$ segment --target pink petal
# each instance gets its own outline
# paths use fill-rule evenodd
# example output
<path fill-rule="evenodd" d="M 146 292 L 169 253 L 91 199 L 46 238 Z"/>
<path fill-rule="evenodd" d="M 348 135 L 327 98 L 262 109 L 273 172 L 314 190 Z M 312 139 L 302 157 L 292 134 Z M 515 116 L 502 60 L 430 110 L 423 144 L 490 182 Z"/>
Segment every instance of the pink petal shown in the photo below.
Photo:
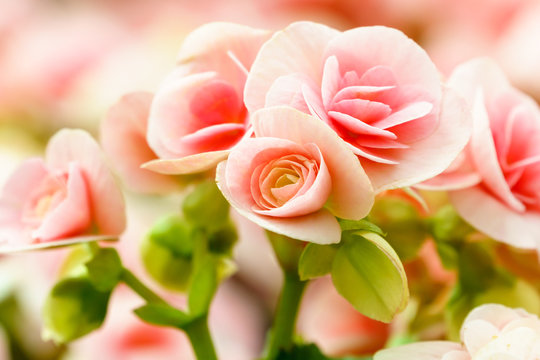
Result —
<path fill-rule="evenodd" d="M 478 186 L 470 188 L 451 192 L 449 195 L 452 203 L 460 215 L 468 222 L 476 228 L 494 239 L 519 248 L 530 249 L 538 248 L 540 236 L 540 212 L 528 212 L 524 213 L 516 212 L 489 194 Z"/>
<path fill-rule="evenodd" d="M 328 114 L 336 123 L 350 131 L 356 134 L 361 134 L 373 136 L 379 136 L 390 139 L 397 139 L 396 135 L 389 131 L 378 128 L 371 125 L 363 121 L 348 114 L 340 112 L 334 111 L 329 111 Z"/>
<path fill-rule="evenodd" d="M 248 209 L 231 194 L 230 189 L 231 184 L 227 182 L 226 167 L 226 161 L 218 164 L 216 175 L 216 181 L 224 196 L 235 209 L 242 215 L 265 229 L 300 240 L 323 244 L 339 243 L 341 236 L 341 229 L 336 219 L 328 210 L 322 209 L 314 213 L 307 215 L 288 218 L 278 218 L 265 216 L 256 214 Z"/>
<path fill-rule="evenodd" d="M 96 223 L 100 234 L 111 235 L 118 235 L 124 231 L 126 220 L 123 196 L 112 175 L 106 165 L 98 145 L 92 137 L 84 131 L 63 129 L 52 137 L 46 149 L 46 163 L 51 170 L 66 171 L 72 161 L 77 163 L 85 177 L 93 219 Z"/>
<path fill-rule="evenodd" d="M 282 206 L 267 210 L 252 209 L 256 214 L 280 217 L 290 217 L 304 215 L 314 212 L 322 208 L 330 193 L 332 180 L 320 149 L 315 144 L 306 144 L 305 146 L 312 156 L 317 158 L 319 165 L 317 176 L 314 182 L 309 187 L 306 192 L 289 200 Z"/>
<path fill-rule="evenodd" d="M 328 122 L 328 117 L 323 105 L 320 94 L 320 91 L 314 87 L 307 84 L 302 84 L 302 93 L 311 115 L 317 117 L 324 122 Z"/>
<path fill-rule="evenodd" d="M 304 74 L 318 84 L 321 82 L 325 58 L 323 52 L 330 39 L 338 35 L 338 31 L 323 25 L 310 22 L 297 22 L 278 32 L 262 46 L 257 57 L 253 63 L 251 70 L 245 85 L 244 98 L 247 109 L 252 112 L 265 106 L 265 97 L 275 80 L 282 76 L 296 73 Z"/>
<path fill-rule="evenodd" d="M 441 360 L 445 354 L 454 351 L 463 350 L 462 346 L 458 343 L 446 341 L 431 341 L 427 342 L 420 342 L 397 347 L 383 350 L 376 353 L 373 360 Z"/>
<path fill-rule="evenodd" d="M 231 150 L 218 151 L 208 152 L 192 155 L 177 159 L 166 159 L 150 161 L 141 165 L 143 168 L 157 173 L 171 175 L 181 175 L 198 173 L 212 169 L 220 162 L 226 159 Z"/>
<path fill-rule="evenodd" d="M 463 100 L 455 95 L 452 91 L 447 89 L 444 94 L 439 117 L 439 127 L 428 137 L 412 143 L 407 143 L 411 148 L 392 150 L 392 158 L 400 164 L 392 166 L 370 162 L 363 163 L 366 172 L 372 181 L 374 188 L 378 192 L 388 189 L 413 185 L 427 179 L 431 178 L 446 169 L 458 155 L 467 143 L 470 136 L 471 128 L 470 114 Z"/>
<path fill-rule="evenodd" d="M 181 140 L 182 145 L 186 148 L 190 148 L 195 153 L 207 151 L 217 151 L 229 149 L 237 143 L 243 136 L 245 131 L 245 127 L 243 124 L 229 123 L 224 123 L 203 128 L 183 137 Z"/>
<path fill-rule="evenodd" d="M 69 163 L 68 168 L 66 191 L 66 197 L 54 208 L 49 211 L 45 216 L 40 226 L 32 233 L 32 237 L 38 241 L 48 241 L 71 236 L 87 232 L 91 224 L 91 210 L 89 202 L 89 196 L 84 175 L 81 168 L 75 163 Z"/>
<path fill-rule="evenodd" d="M 341 88 L 336 94 L 333 99 L 334 103 L 340 102 L 344 100 L 350 100 L 359 99 L 372 100 L 377 99 L 379 95 L 383 94 L 388 91 L 396 88 L 396 86 L 379 86 L 365 85 L 354 85 Z"/>
<path fill-rule="evenodd" d="M 178 188 L 178 184 L 172 178 L 156 174 L 140 168 L 141 164 L 156 159 L 156 154 L 151 150 L 146 141 L 147 120 L 150 106 L 153 97 L 152 93 L 139 92 L 124 95 L 117 103 L 111 107 L 101 125 L 101 144 L 105 152 L 121 175 L 124 182 L 132 189 L 139 192 L 168 192 Z"/>
<path fill-rule="evenodd" d="M 241 95 L 245 79 L 245 74 L 243 70 L 228 54 L 232 54 L 241 63 L 242 67 L 249 70 L 262 44 L 270 38 L 272 32 L 232 23 L 218 22 L 212 22 L 204 25 L 191 32 L 184 40 L 177 58 L 178 63 L 189 67 L 192 74 L 197 72 L 214 71 L 219 73 L 220 77 L 235 86 L 237 92 Z"/>
<path fill-rule="evenodd" d="M 326 59 L 324 64 L 322 80 L 321 87 L 321 94 L 323 103 L 325 109 L 329 109 L 331 103 L 334 97 L 338 91 L 341 84 L 341 77 L 338 60 L 335 56 L 331 56 Z"/>
<path fill-rule="evenodd" d="M 392 113 L 391 115 L 382 120 L 373 123 L 372 125 L 378 127 L 382 129 L 387 129 L 411 121 L 418 119 L 424 116 L 429 114 L 433 108 L 433 104 L 423 101 L 425 102 L 417 102 L 409 104 L 402 109 Z"/>
<path fill-rule="evenodd" d="M 421 86 L 428 93 L 432 95 L 435 103 L 439 101 L 441 94 L 439 73 L 435 66 L 426 53 L 421 47 L 398 30 L 380 26 L 373 26 L 369 27 L 361 27 L 346 31 L 331 39 L 327 46 L 324 57 L 336 56 L 339 61 L 341 72 L 354 71 L 360 76 L 376 67 L 380 69 L 385 67 L 389 69 L 400 86 L 415 85 Z M 370 76 L 374 83 L 360 83 L 364 85 L 395 85 L 384 81 L 376 81 L 384 73 L 377 73 L 376 76 Z M 389 80 L 387 75 L 379 80 Z"/>
<path fill-rule="evenodd" d="M 266 95 L 265 103 L 265 107 L 284 105 L 288 105 L 306 113 L 310 112 L 308 107 L 304 99 L 304 96 L 302 92 L 302 86 L 303 84 L 312 82 L 312 80 L 303 74 L 297 74 L 296 73 L 282 76 L 278 78 L 273 82 Z"/>
<path fill-rule="evenodd" d="M 481 319 L 475 320 L 470 320 L 463 324 L 461 331 L 461 337 L 462 341 L 469 352 L 473 356 L 483 347 L 491 341 L 495 337 L 499 334 L 499 330 L 496 326 L 489 322 Z"/>
<path fill-rule="evenodd" d="M 373 203 L 373 194 L 370 183 L 356 157 L 351 151 L 346 143 L 341 140 L 326 124 L 313 117 L 291 108 L 283 107 L 275 107 L 257 111 L 252 116 L 256 136 L 266 136 L 287 139 L 299 144 L 314 143 L 319 147 L 328 167 L 332 182 L 332 189 L 327 206 L 333 214 L 339 217 L 350 219 L 360 219 L 367 215 Z"/>
<path fill-rule="evenodd" d="M 118 240 L 118 237 L 106 235 L 89 235 L 87 236 L 79 236 L 68 238 L 64 238 L 60 240 L 55 240 L 39 243 L 29 244 L 7 244 L 2 241 L 3 239 L 0 238 L 0 254 L 6 254 L 29 251 L 57 248 L 79 244 L 91 242 L 102 241 L 109 242 Z"/>

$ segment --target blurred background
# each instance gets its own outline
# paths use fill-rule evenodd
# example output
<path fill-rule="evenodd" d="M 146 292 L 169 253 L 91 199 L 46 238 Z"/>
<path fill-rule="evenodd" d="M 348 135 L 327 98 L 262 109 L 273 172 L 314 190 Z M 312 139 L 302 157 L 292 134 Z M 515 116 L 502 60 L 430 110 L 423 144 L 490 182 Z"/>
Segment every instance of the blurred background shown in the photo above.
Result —
<path fill-rule="evenodd" d="M 293 21 L 306 20 L 321 22 L 341 30 L 368 25 L 385 25 L 400 29 L 424 47 L 445 77 L 458 63 L 477 56 L 491 56 L 500 64 L 514 84 L 539 101 L 540 94 L 540 0 L 212 0 L 0 0 L 0 187 L 16 165 L 29 156 L 41 156 L 49 136 L 62 127 L 84 128 L 99 139 L 99 125 L 108 108 L 125 93 L 140 90 L 155 91 L 161 80 L 172 68 L 183 38 L 196 27 L 211 21 L 229 21 L 277 31 Z M 68 346 L 57 346 L 41 340 L 40 312 L 43 300 L 53 283 L 66 254 L 63 249 L 36 254 L 23 254 L 0 258 L 0 359 L 75 359 L 189 359 L 193 357 L 187 340 L 175 331 L 154 328 L 137 320 L 130 311 L 141 302 L 128 291 L 120 288 L 115 292 L 107 321 L 101 330 Z M 217 340 L 218 351 L 224 360 L 253 359 L 260 352 L 279 287 L 279 272 L 261 230 L 236 216 L 241 239 L 235 253 L 239 271 L 219 292 L 211 314 L 211 328 Z M 318 342 L 325 351 L 336 355 L 369 353 L 383 346 L 400 322 L 390 327 L 367 319 L 354 312 L 326 281 L 319 281 L 309 290 L 299 324 L 307 339 Z M 140 264 L 138 245 L 153 220 L 178 209 L 180 194 L 157 197 L 133 194 L 126 190 L 129 226 L 119 246 L 125 262 L 142 277 L 146 276 Z M 426 260 L 409 265 L 411 277 L 427 268 L 440 269 L 440 264 L 433 264 L 427 247 L 422 253 Z M 440 284 L 451 282 L 451 275 L 433 272 Z M 181 296 L 165 294 L 180 305 L 184 300 Z M 320 312 L 323 307 L 337 309 L 334 313 Z M 317 332 L 318 324 L 325 324 L 323 333 Z"/>

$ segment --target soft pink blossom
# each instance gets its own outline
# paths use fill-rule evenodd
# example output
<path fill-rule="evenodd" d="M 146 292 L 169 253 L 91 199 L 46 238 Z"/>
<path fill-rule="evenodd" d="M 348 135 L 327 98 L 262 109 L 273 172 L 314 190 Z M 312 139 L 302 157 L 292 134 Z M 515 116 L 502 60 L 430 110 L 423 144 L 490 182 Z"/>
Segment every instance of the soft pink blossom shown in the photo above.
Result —
<path fill-rule="evenodd" d="M 538 187 L 540 180 L 540 109 L 533 100 L 510 85 L 505 76 L 496 64 L 487 59 L 476 59 L 457 67 L 449 79 L 448 83 L 467 98 L 472 109 L 474 121 L 473 134 L 469 144 L 460 157 L 461 161 L 434 180 L 427 182 L 429 186 L 446 189 L 455 190 L 450 192 L 451 201 L 461 216 L 475 227 L 495 239 L 516 247 L 528 249 L 538 248 L 540 240 L 540 191 Z"/>
<path fill-rule="evenodd" d="M 513 309 L 497 304 L 487 304 L 476 308 L 468 314 L 461 329 L 461 343 L 439 341 L 418 343 L 381 351 L 375 355 L 375 360 L 391 360 L 395 359 L 408 360 L 481 360 L 497 359 L 514 360 L 534 360 L 540 358 L 540 319 L 535 315 L 528 313 L 522 309 Z"/>
<path fill-rule="evenodd" d="M 20 165 L 6 182 L 0 197 L 0 238 L 4 251 L 23 246 L 37 247 L 62 244 L 62 240 L 69 242 L 86 239 L 94 239 L 96 234 L 106 238 L 117 237 L 125 228 L 125 218 L 123 197 L 101 155 L 99 147 L 89 134 L 81 130 L 61 130 L 52 138 L 47 146 L 45 160 L 37 158 L 27 160 Z"/>
<path fill-rule="evenodd" d="M 424 50 L 398 30 L 384 27 L 362 27 L 342 32 L 316 23 L 298 22 L 275 34 L 262 48 L 253 65 L 246 83 L 245 102 L 249 111 L 277 105 L 288 105 L 317 117 L 333 129 L 359 158 L 376 191 L 411 185 L 442 172 L 465 145 L 469 136 L 469 118 L 459 98 L 442 88 L 437 70 Z"/>
<path fill-rule="evenodd" d="M 101 143 L 104 150 L 120 174 L 123 180 L 131 189 L 141 192 L 159 193 L 171 191 L 179 187 L 179 183 L 169 176 L 161 175 L 140 167 L 144 163 L 157 159 L 157 155 L 149 147 L 146 140 L 147 124 L 149 110 L 153 97 L 152 93 L 140 92 L 125 94 L 118 102 L 111 107 L 101 124 Z"/>
<path fill-rule="evenodd" d="M 325 277 L 317 280 L 309 285 L 304 296 L 297 324 L 298 331 L 306 341 L 315 342 L 324 353 L 330 356 L 337 356 L 371 354 L 382 348 L 388 339 L 390 332 L 390 325 L 368 318 L 360 313 L 342 297 L 338 294 L 329 278 Z"/>
<path fill-rule="evenodd" d="M 268 31 L 251 28 L 246 26 L 226 23 L 210 23 L 195 30 L 185 40 L 179 54 L 177 67 L 164 81 L 156 93 L 150 110 L 147 139 L 150 146 L 162 160 L 149 163 L 146 167 L 157 172 L 178 174 L 200 171 L 210 169 L 227 156 L 229 149 L 246 136 L 249 120 L 242 96 L 247 73 L 261 45 L 271 35 Z"/>
<path fill-rule="evenodd" d="M 332 243 L 339 242 L 341 234 L 340 228 L 335 216 L 350 219 L 360 219 L 367 215 L 373 203 L 373 192 L 368 179 L 357 158 L 331 129 L 314 117 L 289 107 L 274 107 L 260 110 L 252 115 L 255 138 L 245 139 L 232 149 L 227 161 L 219 164 L 216 179 L 221 190 L 227 199 L 240 213 L 264 228 L 296 239 L 322 243 Z"/>

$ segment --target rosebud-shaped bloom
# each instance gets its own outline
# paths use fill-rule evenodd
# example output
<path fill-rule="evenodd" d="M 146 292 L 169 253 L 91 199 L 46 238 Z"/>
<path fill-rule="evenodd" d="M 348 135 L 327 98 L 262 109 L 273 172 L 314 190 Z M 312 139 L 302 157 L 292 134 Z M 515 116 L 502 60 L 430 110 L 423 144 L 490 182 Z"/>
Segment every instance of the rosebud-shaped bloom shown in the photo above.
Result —
<path fill-rule="evenodd" d="M 227 156 L 228 150 L 245 136 L 249 123 L 248 116 L 243 101 L 243 91 L 248 71 L 261 45 L 270 36 L 269 32 L 240 25 L 224 23 L 212 23 L 203 26 L 190 34 L 186 39 L 180 51 L 177 68 L 165 79 L 155 95 L 150 110 L 147 139 L 150 146 L 161 159 L 166 159 L 149 164 L 148 168 L 157 172 L 177 174 L 195 172 L 210 169 Z"/>
<path fill-rule="evenodd" d="M 412 344 L 392 349 L 382 351 L 376 354 L 374 360 L 391 360 L 395 359 L 410 360 L 483 360 L 497 359 L 520 360 L 534 360 L 540 358 L 540 319 L 535 315 L 530 314 L 522 309 L 513 309 L 497 304 L 489 304 L 478 307 L 469 313 L 461 329 L 461 338 L 462 344 L 450 342 L 428 342 Z"/>
<path fill-rule="evenodd" d="M 461 156 L 460 161 L 440 176 L 429 182 L 428 185 L 445 189 L 461 189 L 450 192 L 450 199 L 461 216 L 475 227 L 495 239 L 517 247 L 529 249 L 538 248 L 540 243 L 540 190 L 538 186 L 540 182 L 540 109 L 533 100 L 510 85 L 501 70 L 492 62 L 486 59 L 476 59 L 457 67 L 449 79 L 449 85 L 456 89 L 468 99 L 472 108 L 474 120 L 473 133 L 469 144 Z"/>
<path fill-rule="evenodd" d="M 169 176 L 157 174 L 141 167 L 143 163 L 157 159 L 157 155 L 150 148 L 146 140 L 147 126 L 149 111 L 153 97 L 152 93 L 137 92 L 124 95 L 116 104 L 111 107 L 101 125 L 101 143 L 104 150 L 113 163 L 126 185 L 135 191 L 157 193 L 169 192 L 179 187 L 179 183 Z"/>
<path fill-rule="evenodd" d="M 62 240 L 76 241 L 72 238 L 85 237 L 80 239 L 96 239 L 95 234 L 106 237 L 116 237 L 124 230 L 125 224 L 124 204 L 123 197 L 101 155 L 98 145 L 86 132 L 79 130 L 61 130 L 50 141 L 47 147 L 45 162 L 41 159 L 29 159 L 18 168 L 7 181 L 0 198 L 0 239 L 3 251 L 28 245 L 33 248 L 63 243 Z M 55 242 L 47 244 L 38 244 L 43 242 Z"/>
<path fill-rule="evenodd" d="M 252 67 L 246 83 L 245 102 L 249 111 L 276 105 L 288 105 L 319 118 L 333 129 L 359 158 L 376 191 L 410 185 L 431 177 L 443 171 L 464 147 L 470 135 L 468 114 L 462 105 L 462 101 L 441 87 L 438 71 L 423 49 L 398 30 L 384 27 L 362 27 L 343 32 L 316 23 L 298 22 L 277 33 L 263 46 Z"/>
<path fill-rule="evenodd" d="M 311 116 L 289 107 L 274 107 L 261 110 L 253 114 L 253 125 L 256 137 L 252 139 L 245 139 L 232 150 L 227 161 L 218 166 L 216 180 L 226 199 L 243 215 L 266 229 L 297 239 L 319 243 L 335 243 L 340 241 L 341 231 L 335 216 L 348 219 L 360 219 L 367 215 L 373 203 L 373 190 L 357 158 L 346 145 L 328 126 Z"/>

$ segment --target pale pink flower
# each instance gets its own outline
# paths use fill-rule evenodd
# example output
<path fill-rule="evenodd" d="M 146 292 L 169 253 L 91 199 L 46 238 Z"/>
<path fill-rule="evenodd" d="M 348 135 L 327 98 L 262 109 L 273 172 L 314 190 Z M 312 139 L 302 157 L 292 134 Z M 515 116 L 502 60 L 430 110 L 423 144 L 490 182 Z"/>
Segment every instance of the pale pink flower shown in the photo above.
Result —
<path fill-rule="evenodd" d="M 243 215 L 264 228 L 296 239 L 321 243 L 335 243 L 340 241 L 341 231 L 335 216 L 348 219 L 360 219 L 367 215 L 372 206 L 374 197 L 371 185 L 357 158 L 332 130 L 319 120 L 311 116 L 289 107 L 274 107 L 260 110 L 252 115 L 255 138 L 245 139 L 232 150 L 227 161 L 218 165 L 216 179 L 221 190 L 228 201 Z"/>
<path fill-rule="evenodd" d="M 513 309 L 497 304 L 487 304 L 476 308 L 469 313 L 461 329 L 461 343 L 439 341 L 418 343 L 381 351 L 375 355 L 375 360 L 391 360 L 395 359 L 408 360 L 481 360 L 497 359 L 518 360 L 535 360 L 540 358 L 540 319 L 535 315 L 528 313 L 522 309 Z"/>
<path fill-rule="evenodd" d="M 277 105 L 288 105 L 319 118 L 335 130 L 359 158 L 376 191 L 411 185 L 442 172 L 465 145 L 469 136 L 469 118 L 460 99 L 442 88 L 437 70 L 424 50 L 398 30 L 384 27 L 362 27 L 343 32 L 316 23 L 298 22 L 275 34 L 262 48 L 253 65 L 246 83 L 245 102 L 249 111 Z"/>
<path fill-rule="evenodd" d="M 196 172 L 210 169 L 227 156 L 229 149 L 246 136 L 249 123 L 247 111 L 243 103 L 243 92 L 247 73 L 262 43 L 270 36 L 270 32 L 240 25 L 225 23 L 210 23 L 195 30 L 185 40 L 179 54 L 177 67 L 165 80 L 156 93 L 150 109 L 147 138 L 149 145 L 162 160 L 149 163 L 146 168 L 163 173 L 176 174 Z"/>
<path fill-rule="evenodd" d="M 37 158 L 27 160 L 19 166 L 7 181 L 0 197 L 0 231 L 1 251 L 8 251 L 22 247 L 35 248 L 85 240 L 116 237 L 122 232 L 125 226 L 125 218 L 123 197 L 101 155 L 99 147 L 89 134 L 81 130 L 62 130 L 52 137 L 47 147 L 45 161 Z"/>
<path fill-rule="evenodd" d="M 353 308 L 345 299 L 338 294 L 329 277 L 325 277 L 312 282 L 307 289 L 303 299 L 297 324 L 300 333 L 306 341 L 313 342 L 327 355 L 332 356 L 371 354 L 382 348 L 388 339 L 390 332 L 390 325 L 366 317 Z"/>
<path fill-rule="evenodd" d="M 172 191 L 179 188 L 179 182 L 169 176 L 163 175 L 141 168 L 142 163 L 157 159 L 157 155 L 150 148 L 146 141 L 147 123 L 149 110 L 153 97 L 152 93 L 140 92 L 125 94 L 118 102 L 111 107 L 101 124 L 101 143 L 104 150 L 120 174 L 123 181 L 132 189 L 139 192 L 160 193 Z"/>
<path fill-rule="evenodd" d="M 457 67 L 447 82 L 467 98 L 472 108 L 474 121 L 473 132 L 470 142 L 460 158 L 460 162 L 437 178 L 428 182 L 428 186 L 445 189 L 456 190 L 449 193 L 451 201 L 461 216 L 479 230 L 495 239 L 516 247 L 528 249 L 538 248 L 540 236 L 540 191 L 538 187 L 540 180 L 540 109 L 533 100 L 510 85 L 502 72 L 496 64 L 487 59 L 475 59 Z"/>

